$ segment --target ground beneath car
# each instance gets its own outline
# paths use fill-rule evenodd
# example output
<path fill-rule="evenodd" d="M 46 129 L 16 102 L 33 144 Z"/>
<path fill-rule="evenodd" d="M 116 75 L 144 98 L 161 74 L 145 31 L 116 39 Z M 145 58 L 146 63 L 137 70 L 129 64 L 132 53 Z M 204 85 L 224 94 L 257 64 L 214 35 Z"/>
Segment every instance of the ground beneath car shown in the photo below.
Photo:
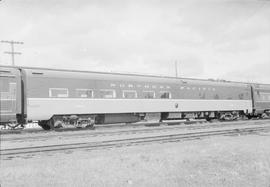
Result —
<path fill-rule="evenodd" d="M 158 144 L 142 145 L 95 150 L 96 151 L 79 150 L 51 153 L 44 153 L 14 157 L 5 157 L 1 156 L 1 186 L 109 186 L 270 186 L 270 133 L 259 133 L 259 134 L 235 136 L 223 136 L 176 142 Z"/>

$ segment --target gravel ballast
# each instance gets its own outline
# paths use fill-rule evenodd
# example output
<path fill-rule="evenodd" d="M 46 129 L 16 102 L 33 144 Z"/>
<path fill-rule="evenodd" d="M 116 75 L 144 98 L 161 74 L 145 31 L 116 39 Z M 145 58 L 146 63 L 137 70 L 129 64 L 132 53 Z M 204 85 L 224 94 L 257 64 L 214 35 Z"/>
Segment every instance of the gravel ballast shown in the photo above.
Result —
<path fill-rule="evenodd" d="M 266 186 L 270 186 L 270 133 L 260 133 L 260 134 L 237 136 L 225 136 L 206 138 L 179 142 L 156 144 L 131 146 L 97 150 L 93 151 L 80 150 L 20 156 L 16 157 L 1 157 L 1 186 Z"/>

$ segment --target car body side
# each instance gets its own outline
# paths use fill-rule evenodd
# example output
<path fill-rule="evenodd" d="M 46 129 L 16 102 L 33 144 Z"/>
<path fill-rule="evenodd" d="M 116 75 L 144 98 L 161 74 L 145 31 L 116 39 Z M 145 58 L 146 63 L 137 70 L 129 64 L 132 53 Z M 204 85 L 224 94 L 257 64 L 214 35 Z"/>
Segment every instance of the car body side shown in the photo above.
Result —
<path fill-rule="evenodd" d="M 270 85 L 264 84 L 254 84 L 252 85 L 253 97 L 253 103 L 254 113 L 257 114 L 261 114 L 265 112 L 270 112 Z"/>
<path fill-rule="evenodd" d="M 2 77 L 7 75 L 7 71 L 11 72 L 12 76 L 5 83 L 9 88 L 3 86 L 1 93 L 1 106 L 7 106 L 8 93 L 11 95 L 10 85 L 16 83 L 16 105 L 13 110 L 13 114 L 9 116 L 1 109 L 1 123 L 16 119 L 22 122 L 22 118 L 26 118 L 27 113 L 27 120 L 49 120 L 53 115 L 92 114 L 138 113 L 157 113 L 166 112 L 170 113 L 185 112 L 199 112 L 203 111 L 207 112 L 216 111 L 241 111 L 245 113 L 260 113 L 266 109 L 270 109 L 270 96 L 268 101 L 268 94 L 270 95 L 270 85 L 241 83 L 237 82 L 219 81 L 155 76 L 92 72 L 48 69 L 42 68 L 18 67 L 4 67 L 0 66 L 1 81 L 8 79 Z"/>
<path fill-rule="evenodd" d="M 0 67 L 0 123 L 5 123 L 9 122 L 10 123 L 14 123 L 18 121 L 17 119 L 22 112 L 22 104 L 21 100 L 22 100 L 21 79 L 21 74 L 20 70 L 16 68 L 4 67 Z"/>
<path fill-rule="evenodd" d="M 216 82 L 212 81 L 185 79 L 157 77 L 130 75 L 78 72 L 61 71 L 37 69 L 25 69 L 27 80 L 27 104 L 28 118 L 34 120 L 43 119 L 49 119 L 52 115 L 75 114 L 102 114 L 125 113 L 143 113 L 166 112 L 184 112 L 215 111 L 225 111 L 238 110 L 252 112 L 251 90 L 250 86 L 246 84 L 238 83 Z M 91 91 L 91 97 L 82 97 L 76 93 L 79 90 L 87 90 Z M 123 92 L 137 92 L 133 98 L 123 98 Z M 163 99 L 161 96 L 164 91 L 168 93 L 169 97 Z M 103 91 L 113 93 L 108 95 L 104 96 Z M 58 89 L 60 95 L 53 95 L 52 92 L 57 92 Z M 147 92 L 152 96 L 144 97 Z"/>

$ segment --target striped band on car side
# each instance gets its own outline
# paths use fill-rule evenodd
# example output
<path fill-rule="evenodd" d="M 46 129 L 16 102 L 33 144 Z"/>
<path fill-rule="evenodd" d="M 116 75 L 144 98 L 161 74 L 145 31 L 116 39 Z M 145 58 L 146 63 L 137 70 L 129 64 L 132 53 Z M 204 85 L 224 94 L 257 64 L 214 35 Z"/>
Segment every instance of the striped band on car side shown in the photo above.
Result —
<path fill-rule="evenodd" d="M 81 98 L 28 98 L 27 103 L 27 113 L 28 119 L 33 120 L 45 120 L 50 118 L 54 115 L 69 114 L 83 114 L 128 113 L 137 113 L 160 112 L 182 112 L 209 111 L 228 111 L 235 110 L 252 111 L 252 100 L 196 100 L 174 99 L 103 99 Z"/>

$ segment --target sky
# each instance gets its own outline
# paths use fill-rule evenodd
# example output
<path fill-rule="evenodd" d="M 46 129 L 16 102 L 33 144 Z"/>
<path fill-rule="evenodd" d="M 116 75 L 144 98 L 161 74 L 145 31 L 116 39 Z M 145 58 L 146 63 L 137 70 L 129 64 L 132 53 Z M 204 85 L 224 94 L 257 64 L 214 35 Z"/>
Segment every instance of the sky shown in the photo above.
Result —
<path fill-rule="evenodd" d="M 237 81 L 270 83 L 270 0 L 126 0 L 56 0 L 52 1 L 36 0 L 0 0 L 0 40 L 11 40 L 24 42 L 24 45 L 15 45 L 15 50 L 23 54 L 15 56 L 15 64 L 19 66 L 28 66 L 67 69 L 96 71 L 129 72 L 133 73 L 175 76 L 175 62 L 178 62 L 178 73 L 180 77 L 223 79 Z M 3 53 L 10 50 L 10 44 L 0 43 L 0 65 L 11 65 L 11 56 Z"/>

